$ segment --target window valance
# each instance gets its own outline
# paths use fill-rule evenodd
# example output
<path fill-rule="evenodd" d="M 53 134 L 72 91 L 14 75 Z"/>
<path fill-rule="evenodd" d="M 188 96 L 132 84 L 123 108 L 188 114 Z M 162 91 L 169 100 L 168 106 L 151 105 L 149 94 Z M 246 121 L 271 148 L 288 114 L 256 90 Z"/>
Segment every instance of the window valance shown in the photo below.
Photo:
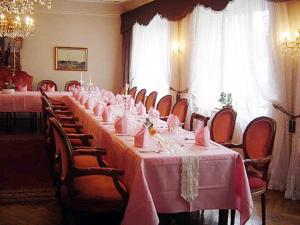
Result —
<path fill-rule="evenodd" d="M 137 22 L 144 25 L 148 25 L 149 23 L 156 14 L 160 14 L 162 17 L 166 18 L 171 21 L 179 20 L 183 18 L 195 8 L 199 4 L 217 11 L 223 10 L 231 0 L 155 0 L 130 11 L 126 12 L 121 15 L 122 24 L 121 25 L 121 32 L 123 33 L 131 29 L 133 25 Z"/>

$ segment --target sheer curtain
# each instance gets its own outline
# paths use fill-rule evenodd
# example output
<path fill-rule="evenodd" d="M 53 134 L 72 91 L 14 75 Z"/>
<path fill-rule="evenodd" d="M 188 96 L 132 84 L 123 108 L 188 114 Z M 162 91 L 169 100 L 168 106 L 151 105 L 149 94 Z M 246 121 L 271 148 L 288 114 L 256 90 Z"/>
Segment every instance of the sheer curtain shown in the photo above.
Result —
<path fill-rule="evenodd" d="M 148 94 L 152 91 L 158 91 L 160 97 L 169 93 L 170 81 L 170 54 L 171 38 L 170 31 L 171 33 L 170 23 L 165 19 L 163 19 L 158 15 L 153 18 L 153 20 L 146 26 L 135 24 L 133 28 L 132 45 L 132 53 L 130 75 L 130 79 L 132 82 L 132 86 L 138 86 L 139 89 L 146 88 Z"/>
<path fill-rule="evenodd" d="M 270 171 L 271 173 L 270 187 L 279 190 L 285 190 L 289 159 L 289 149 L 288 118 L 273 109 L 272 104 L 279 104 L 289 109 L 291 105 L 286 71 L 278 50 L 278 42 L 272 38 L 279 29 L 273 29 L 273 11 L 269 9 L 270 5 L 264 0 L 253 0 L 249 1 L 235 0 L 226 7 L 225 11 L 215 12 L 200 6 L 195 9 L 192 14 L 187 17 L 185 22 L 190 27 L 186 41 L 192 45 L 184 61 L 190 65 L 184 70 L 188 77 L 186 84 L 189 89 L 189 97 L 191 110 L 210 116 L 212 111 L 218 104 L 219 94 L 223 91 L 232 93 L 233 99 L 233 106 L 238 114 L 234 141 L 241 141 L 242 132 L 250 121 L 256 117 L 265 115 L 274 117 L 277 123 L 277 131 Z"/>
<path fill-rule="evenodd" d="M 292 143 L 292 150 L 290 160 L 288 175 L 286 193 L 285 191 L 285 196 L 286 198 L 290 198 L 295 200 L 299 200 L 300 198 L 300 121 L 298 118 L 297 123 L 296 132 L 293 136 Z M 295 91 L 296 89 L 295 98 L 295 113 L 296 115 L 300 115 L 300 65 L 300 57 L 298 57 L 298 67 L 297 72 L 295 76 L 296 80 L 296 86 Z"/>

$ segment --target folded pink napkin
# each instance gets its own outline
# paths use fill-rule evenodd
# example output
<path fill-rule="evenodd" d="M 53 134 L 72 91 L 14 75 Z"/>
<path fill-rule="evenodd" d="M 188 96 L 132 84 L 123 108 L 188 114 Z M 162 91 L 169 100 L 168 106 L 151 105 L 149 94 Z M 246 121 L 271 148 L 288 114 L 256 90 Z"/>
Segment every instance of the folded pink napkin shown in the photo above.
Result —
<path fill-rule="evenodd" d="M 151 119 L 155 119 L 153 120 L 159 119 L 160 115 L 159 111 L 155 109 L 152 107 L 149 109 L 148 115 L 149 113 L 149 118 Z"/>
<path fill-rule="evenodd" d="M 145 115 L 146 113 L 146 107 L 140 102 L 139 102 L 136 107 L 137 111 L 137 114 L 140 115 Z"/>
<path fill-rule="evenodd" d="M 99 116 L 101 116 L 104 110 L 104 106 L 100 103 L 96 104 L 96 105 L 93 110 L 94 114 L 94 115 Z"/>
<path fill-rule="evenodd" d="M 88 98 L 88 99 L 85 103 L 85 107 L 86 109 L 91 110 L 93 109 L 95 104 L 95 100 L 92 98 Z"/>
<path fill-rule="evenodd" d="M 104 112 L 103 110 L 102 116 L 103 122 L 111 122 L 112 120 L 112 115 L 111 108 L 110 106 L 106 106 L 104 109 Z"/>
<path fill-rule="evenodd" d="M 176 116 L 172 114 L 171 113 L 168 117 L 167 121 L 168 129 L 169 131 L 173 131 L 175 128 L 179 127 L 180 123 L 180 122 L 177 116 Z"/>
<path fill-rule="evenodd" d="M 27 92 L 27 85 L 22 86 L 24 85 L 19 85 L 16 87 L 16 91 L 23 92 Z"/>
<path fill-rule="evenodd" d="M 48 84 L 47 87 L 46 91 L 49 92 L 54 92 L 55 90 L 55 86 L 53 85 Z"/>
<path fill-rule="evenodd" d="M 210 138 L 210 132 L 208 127 L 207 126 L 205 127 L 204 128 L 203 123 L 199 123 L 197 128 L 195 132 L 195 142 L 198 146 L 199 145 L 208 147 L 209 146 Z"/>
<path fill-rule="evenodd" d="M 118 116 L 115 120 L 114 125 L 116 133 L 127 133 L 128 127 L 128 121 L 127 117 L 123 116 L 124 117 L 120 117 Z"/>
<path fill-rule="evenodd" d="M 117 94 L 115 98 L 116 103 L 119 105 L 123 104 L 123 99 L 121 95 L 119 94 Z"/>
<path fill-rule="evenodd" d="M 151 147 L 151 143 L 149 131 L 146 127 L 143 127 L 139 129 L 134 138 L 134 145 L 137 147 L 142 148 Z"/>
<path fill-rule="evenodd" d="M 80 104 L 84 105 L 88 99 L 89 97 L 86 95 L 82 95 L 80 99 Z"/>

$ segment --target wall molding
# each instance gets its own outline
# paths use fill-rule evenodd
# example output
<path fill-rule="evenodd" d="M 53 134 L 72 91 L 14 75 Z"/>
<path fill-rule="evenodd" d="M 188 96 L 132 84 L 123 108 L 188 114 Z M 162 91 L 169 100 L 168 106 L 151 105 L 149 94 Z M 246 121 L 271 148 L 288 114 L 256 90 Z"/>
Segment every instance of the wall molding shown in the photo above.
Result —
<path fill-rule="evenodd" d="M 46 14 L 63 15 L 81 16 L 102 17 L 115 18 L 119 18 L 121 13 L 110 13 L 86 12 L 73 11 L 55 10 L 36 10 L 35 12 L 38 14 Z"/>

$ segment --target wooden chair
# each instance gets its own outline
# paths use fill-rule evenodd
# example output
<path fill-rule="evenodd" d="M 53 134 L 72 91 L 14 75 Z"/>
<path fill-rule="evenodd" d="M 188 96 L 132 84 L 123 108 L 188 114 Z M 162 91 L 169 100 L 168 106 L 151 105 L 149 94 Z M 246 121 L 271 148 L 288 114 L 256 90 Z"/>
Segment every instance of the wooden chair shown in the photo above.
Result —
<path fill-rule="evenodd" d="M 37 86 L 37 91 L 42 91 L 47 92 L 56 91 L 58 90 L 57 87 L 56 83 L 54 81 L 50 80 L 43 80 L 39 82 Z"/>
<path fill-rule="evenodd" d="M 194 120 L 198 120 L 203 122 L 204 127 L 208 125 L 207 124 L 210 118 L 196 113 L 192 113 L 190 121 L 190 131 L 196 130 L 193 127 Z"/>
<path fill-rule="evenodd" d="M 266 223 L 266 206 L 265 193 L 267 189 L 267 183 L 268 169 L 271 157 L 276 131 L 276 122 L 272 118 L 266 117 L 258 117 L 249 123 L 243 135 L 243 143 L 238 145 L 234 144 L 229 144 L 225 146 L 232 148 L 242 148 L 244 155 L 244 162 L 248 177 L 251 193 L 253 195 L 261 195 L 262 224 L 265 225 Z M 234 225 L 235 214 L 235 210 L 231 210 L 231 225 Z"/>
<path fill-rule="evenodd" d="M 157 109 L 160 113 L 160 117 L 164 118 L 165 117 L 169 116 L 171 110 L 172 104 L 172 97 L 171 95 L 167 95 L 163 97 L 159 100 L 159 101 L 157 105 Z"/>
<path fill-rule="evenodd" d="M 72 81 L 68 81 L 65 85 L 65 89 L 64 87 L 65 92 L 70 92 L 72 87 L 79 88 L 77 87 L 81 87 L 81 85 L 79 81 L 75 80 L 70 80 Z"/>
<path fill-rule="evenodd" d="M 212 120 L 210 128 L 210 132 L 211 138 L 214 141 L 221 144 L 224 143 L 230 143 L 232 139 L 236 120 L 237 113 L 231 108 L 224 108 L 219 111 L 216 114 Z"/>
<path fill-rule="evenodd" d="M 183 99 L 178 100 L 173 107 L 171 113 L 177 116 L 180 122 L 180 123 L 184 123 L 186 118 L 188 106 L 188 102 L 186 98 L 181 98 Z"/>
<path fill-rule="evenodd" d="M 156 101 L 158 93 L 159 92 L 154 91 L 150 93 L 147 98 L 145 103 L 146 111 L 148 112 L 151 107 L 153 107 L 154 109 Z"/>
<path fill-rule="evenodd" d="M 75 165 L 74 155 L 71 144 L 58 122 L 55 118 L 50 118 L 50 120 L 54 135 L 57 149 L 59 149 L 61 157 L 60 194 L 60 199 L 62 206 L 63 218 L 71 218 L 66 215 L 70 215 L 75 212 L 100 213 L 123 213 L 126 207 L 128 196 L 125 186 L 120 182 L 119 177 L 125 173 L 121 170 L 112 168 L 98 167 L 82 168 Z M 85 150 L 81 151 L 78 151 L 77 154 L 85 154 Z"/>
<path fill-rule="evenodd" d="M 128 93 L 128 95 L 132 95 L 131 96 L 134 100 L 136 95 L 137 89 L 137 87 L 134 87 L 130 89 Z M 124 91 L 125 91 L 125 90 L 124 89 Z"/>
<path fill-rule="evenodd" d="M 143 103 L 144 105 L 146 93 L 146 89 L 141 89 L 137 94 L 135 100 L 135 104 L 137 104 L 139 102 Z"/>

